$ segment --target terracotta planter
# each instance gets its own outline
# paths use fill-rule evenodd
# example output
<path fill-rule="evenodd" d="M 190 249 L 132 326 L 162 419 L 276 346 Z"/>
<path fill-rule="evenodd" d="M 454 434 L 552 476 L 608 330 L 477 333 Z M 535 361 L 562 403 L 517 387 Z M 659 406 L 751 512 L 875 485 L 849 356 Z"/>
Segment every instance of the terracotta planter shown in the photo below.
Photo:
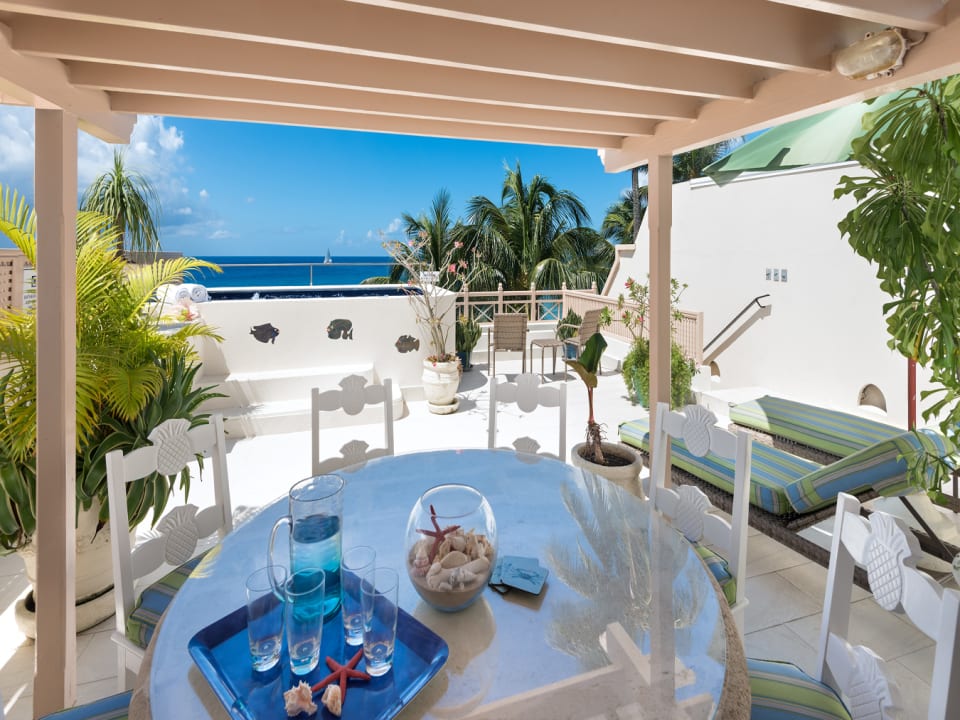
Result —
<path fill-rule="evenodd" d="M 602 477 L 616 484 L 643 499 L 644 495 L 639 479 L 639 475 L 643 465 L 641 457 L 627 446 L 620 444 L 602 442 L 603 454 L 616 455 L 629 460 L 629 464 L 620 466 L 609 466 L 596 464 L 580 455 L 587 445 L 581 442 L 571 448 L 571 462 L 574 466 L 585 470 Z"/>
<path fill-rule="evenodd" d="M 456 394 L 459 388 L 460 376 L 460 369 L 458 361 L 438 362 L 423 360 L 423 366 L 422 381 L 429 410 L 436 414 L 448 414 L 456 411 L 459 404 Z"/>

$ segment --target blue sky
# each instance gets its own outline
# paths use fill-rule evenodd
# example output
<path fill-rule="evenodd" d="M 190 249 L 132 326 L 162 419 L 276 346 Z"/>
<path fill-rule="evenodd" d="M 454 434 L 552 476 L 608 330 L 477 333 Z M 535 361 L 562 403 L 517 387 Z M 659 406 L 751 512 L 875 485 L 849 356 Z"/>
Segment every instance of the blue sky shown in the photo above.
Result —
<path fill-rule="evenodd" d="M 427 210 L 439 188 L 449 189 L 456 212 L 464 214 L 469 198 L 481 194 L 499 202 L 505 166 L 520 162 L 525 178 L 544 174 L 555 186 L 575 192 L 588 208 L 594 227 L 599 227 L 606 210 L 630 185 L 630 173 L 606 174 L 595 150 L 467 141 L 148 116 L 139 117 L 127 153 L 127 162 L 150 179 L 161 197 L 161 239 L 164 249 L 199 255 L 323 255 L 328 248 L 335 255 L 383 255 L 378 230 L 396 233 L 402 212 L 417 215 Z M 0 184 L 15 187 L 32 199 L 34 137 L 32 109 L 0 105 Z M 81 132 L 79 140 L 78 177 L 81 190 L 111 165 L 112 147 Z"/>

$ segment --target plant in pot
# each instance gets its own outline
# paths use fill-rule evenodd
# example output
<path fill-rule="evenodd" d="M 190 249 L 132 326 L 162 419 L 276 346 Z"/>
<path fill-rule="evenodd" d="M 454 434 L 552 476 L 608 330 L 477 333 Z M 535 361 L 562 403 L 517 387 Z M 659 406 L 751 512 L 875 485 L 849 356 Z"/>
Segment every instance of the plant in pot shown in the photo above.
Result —
<path fill-rule="evenodd" d="M 154 299 L 160 285 L 179 281 L 193 269 L 217 267 L 188 257 L 131 267 L 114 251 L 118 235 L 106 216 L 85 212 L 78 215 L 76 268 L 77 286 L 76 406 L 77 588 L 78 599 L 93 598 L 85 616 L 78 610 L 78 628 L 98 622 L 113 612 L 109 543 L 105 454 L 115 448 L 127 451 L 149 444 L 147 436 L 155 426 L 169 418 L 185 418 L 198 425 L 207 419 L 197 412 L 198 405 L 212 394 L 192 386 L 198 367 L 189 343 L 193 336 L 217 337 L 207 325 L 190 322 L 174 332 L 160 333 Z M 36 311 L 31 307 L 0 314 L 0 435 L 0 552 L 18 551 L 25 560 L 30 578 L 34 550 L 36 482 Z M 18 194 L 8 191 L 0 213 L 0 229 L 36 267 L 35 216 Z M 152 513 L 154 523 L 160 517 L 177 478 L 154 476 L 129 486 L 127 493 L 131 530 Z M 181 486 L 187 491 L 190 476 L 180 477 Z M 93 567 L 86 567 L 91 554 Z"/>
<path fill-rule="evenodd" d="M 556 332 L 556 339 L 562 341 L 572 337 L 576 334 L 582 322 L 582 317 L 572 309 L 569 309 L 558 325 Z M 564 354 L 566 358 L 573 359 L 576 357 L 576 348 L 566 344 Z"/>
<path fill-rule="evenodd" d="M 478 322 L 471 317 L 465 314 L 461 314 L 456 325 L 456 350 L 462 367 L 464 371 L 469 371 L 473 367 L 470 361 L 471 354 L 477 343 L 481 335 L 481 328 Z"/>
<path fill-rule="evenodd" d="M 596 422 L 594 411 L 594 391 L 597 387 L 602 355 L 608 345 L 600 332 L 588 338 L 578 360 L 565 359 L 566 364 L 580 377 L 586 387 L 588 398 L 588 415 L 585 442 L 575 445 L 571 451 L 571 460 L 574 465 L 588 470 L 618 484 L 637 495 L 641 494 L 638 478 L 643 463 L 638 455 L 623 444 L 604 442 L 603 426 Z"/>
<path fill-rule="evenodd" d="M 649 286 L 627 278 L 626 285 L 629 295 L 620 294 L 617 307 L 621 320 L 633 337 L 631 348 L 622 362 L 622 375 L 631 400 L 646 407 L 649 400 L 649 343 L 645 323 L 649 308 Z M 671 341 L 671 407 L 681 407 L 688 402 L 696 369 L 694 362 L 685 357 L 677 342 Z M 675 323 L 683 318 L 678 308 L 679 299 L 687 286 L 671 278 L 671 314 Z"/>

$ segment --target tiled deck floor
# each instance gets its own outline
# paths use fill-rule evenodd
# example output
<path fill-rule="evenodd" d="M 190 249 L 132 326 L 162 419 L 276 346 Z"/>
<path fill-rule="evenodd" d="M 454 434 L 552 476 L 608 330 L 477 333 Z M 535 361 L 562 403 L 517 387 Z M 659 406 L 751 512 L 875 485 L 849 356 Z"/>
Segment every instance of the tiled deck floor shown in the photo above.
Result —
<path fill-rule="evenodd" d="M 825 569 L 752 529 L 748 549 L 748 576 L 745 644 L 748 656 L 788 660 L 812 672 L 825 585 Z M 852 618 L 852 641 L 870 646 L 887 661 L 899 683 L 911 718 L 926 718 L 934 653 L 934 644 L 908 622 L 879 609 L 864 591 L 855 588 Z M 309 432 L 231 441 L 228 457 L 234 508 L 240 514 L 282 495 L 294 481 L 309 474 Z M 482 365 L 462 377 L 460 410 L 451 416 L 431 416 L 423 402 L 408 403 L 409 415 L 396 422 L 395 439 L 398 453 L 457 446 L 486 447 L 488 398 L 485 369 Z M 25 720 L 31 717 L 34 647 L 15 628 L 12 603 L 28 590 L 19 557 L 0 558 L 0 694 L 3 698 L 8 720 Z M 116 654 L 110 638 L 113 618 L 77 637 L 79 701 L 83 702 L 116 692 Z M 609 437 L 615 436 L 617 422 L 636 417 L 644 411 L 628 403 L 620 374 L 609 373 L 601 378 L 595 401 L 598 421 L 606 422 Z M 533 435 L 547 451 L 556 451 L 556 414 L 548 410 L 525 420 L 521 431 L 517 419 L 501 411 L 502 433 L 497 445 L 508 445 L 515 433 Z M 586 393 L 577 379 L 568 388 L 568 448 L 581 439 L 586 413 Z M 325 454 L 332 454 L 351 437 L 367 437 L 373 447 L 380 443 L 379 425 L 324 431 Z M 202 504 L 209 485 L 196 484 L 190 500 Z M 520 364 L 501 361 L 501 368 L 513 376 Z"/>

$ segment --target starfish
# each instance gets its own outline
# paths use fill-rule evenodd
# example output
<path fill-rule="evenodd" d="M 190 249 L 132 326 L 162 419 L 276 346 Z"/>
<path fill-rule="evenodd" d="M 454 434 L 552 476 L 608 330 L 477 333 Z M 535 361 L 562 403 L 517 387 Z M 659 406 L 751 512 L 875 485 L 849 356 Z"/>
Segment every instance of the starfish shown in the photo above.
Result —
<path fill-rule="evenodd" d="M 436 519 L 437 514 L 432 504 L 430 505 L 431 521 L 435 530 L 417 529 L 418 532 L 427 536 L 434 538 L 434 544 L 428 556 L 429 563 L 433 563 L 439 549 L 440 545 L 448 534 L 460 529 L 460 525 L 452 525 L 445 528 L 441 529 Z"/>
<path fill-rule="evenodd" d="M 326 656 L 326 662 L 328 666 L 333 672 L 329 675 L 319 682 L 312 686 L 312 691 L 315 693 L 335 680 L 339 680 L 339 686 L 341 693 L 341 702 L 345 702 L 345 697 L 348 678 L 352 678 L 362 680 L 371 680 L 371 675 L 355 669 L 363 653 L 361 648 L 346 664 L 341 665 L 330 657 Z"/>

